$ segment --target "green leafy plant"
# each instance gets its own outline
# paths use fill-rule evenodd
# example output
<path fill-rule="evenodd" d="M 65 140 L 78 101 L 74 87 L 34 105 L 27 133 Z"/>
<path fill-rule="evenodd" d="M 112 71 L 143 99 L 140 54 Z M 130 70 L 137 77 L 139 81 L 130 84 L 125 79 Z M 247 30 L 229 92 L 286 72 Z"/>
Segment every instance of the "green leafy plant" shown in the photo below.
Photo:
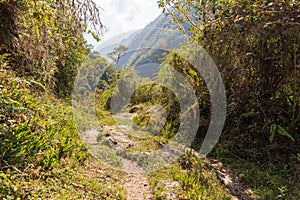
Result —
<path fill-rule="evenodd" d="M 269 139 L 271 144 L 274 141 L 275 133 L 277 133 L 283 136 L 284 136 L 288 137 L 291 141 L 295 142 L 295 140 L 293 136 L 289 133 L 288 133 L 286 129 L 281 126 L 276 124 L 272 124 L 270 128 L 270 134 L 271 134 Z"/>

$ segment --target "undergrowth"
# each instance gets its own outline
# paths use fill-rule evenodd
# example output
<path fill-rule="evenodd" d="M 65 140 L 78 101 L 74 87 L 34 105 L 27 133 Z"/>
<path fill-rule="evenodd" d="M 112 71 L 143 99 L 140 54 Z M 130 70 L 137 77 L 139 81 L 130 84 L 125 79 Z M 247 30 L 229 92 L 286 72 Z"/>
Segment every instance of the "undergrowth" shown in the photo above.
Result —
<path fill-rule="evenodd" d="M 122 199 L 124 191 L 122 186 L 115 185 L 116 176 L 121 174 L 115 173 L 107 173 L 105 168 L 91 157 L 87 150 L 87 146 L 80 140 L 72 117 L 71 106 L 64 101 L 58 100 L 39 83 L 28 78 L 24 79 L 18 77 L 11 72 L 1 67 L 0 75 L 0 157 L 0 199 L 37 199 L 35 198 L 47 199 Z M 109 177 L 106 174 L 114 174 Z"/>
<path fill-rule="evenodd" d="M 176 196 L 176 199 L 224 199 L 232 199 L 232 197 L 229 193 L 225 186 L 221 184 L 216 175 L 216 174 L 204 159 L 200 159 L 194 155 L 189 153 L 184 155 L 180 160 L 167 167 L 156 172 L 153 172 L 149 175 L 150 183 L 156 199 L 165 199 L 172 194 Z M 170 187 L 165 184 L 166 181 L 171 182 L 176 182 L 180 184 L 176 187 Z"/>
<path fill-rule="evenodd" d="M 271 200 L 276 199 L 288 199 L 295 200 L 300 198 L 300 186 L 299 182 L 300 178 L 300 169 L 299 171 L 300 155 L 294 155 L 294 156 L 289 163 L 281 162 L 275 162 L 273 163 L 262 160 L 258 160 L 254 161 L 249 158 L 242 158 L 239 151 L 234 150 L 229 148 L 230 142 L 222 140 L 220 144 L 215 148 L 212 155 L 220 160 L 225 163 L 230 165 L 234 172 L 242 177 L 241 182 L 242 184 L 250 186 L 256 196 L 257 196 L 261 199 Z M 261 152 L 256 152 L 252 151 L 253 156 L 258 156 Z M 270 157 L 274 158 L 275 154 L 273 155 L 270 154 Z"/>

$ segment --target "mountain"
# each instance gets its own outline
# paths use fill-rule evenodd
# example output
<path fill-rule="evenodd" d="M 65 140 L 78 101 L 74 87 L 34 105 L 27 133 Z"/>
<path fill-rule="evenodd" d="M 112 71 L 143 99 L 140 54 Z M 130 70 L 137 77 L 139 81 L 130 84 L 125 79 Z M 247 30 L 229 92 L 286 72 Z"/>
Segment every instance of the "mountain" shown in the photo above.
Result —
<path fill-rule="evenodd" d="M 162 14 L 144 28 L 133 32 L 127 33 L 122 34 L 113 38 L 94 50 L 99 52 L 102 57 L 107 57 L 107 54 L 120 45 L 124 45 L 129 48 L 127 52 L 121 58 L 119 64 L 126 67 L 133 67 L 138 70 L 141 76 L 153 78 L 159 70 L 159 65 L 163 57 L 164 57 L 172 50 L 178 48 L 180 44 L 186 41 L 186 39 L 181 32 L 177 30 L 177 25 L 172 21 L 171 17 Z M 182 24 L 187 31 L 188 28 L 187 23 Z"/>

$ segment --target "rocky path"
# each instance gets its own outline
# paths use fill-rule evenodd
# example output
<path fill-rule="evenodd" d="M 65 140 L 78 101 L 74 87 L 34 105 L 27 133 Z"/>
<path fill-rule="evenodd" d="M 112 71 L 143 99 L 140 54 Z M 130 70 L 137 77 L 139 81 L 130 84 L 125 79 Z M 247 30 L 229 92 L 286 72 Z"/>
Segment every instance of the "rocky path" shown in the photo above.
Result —
<path fill-rule="evenodd" d="M 120 169 L 127 173 L 126 182 L 125 186 L 128 194 L 127 199 L 130 200 L 149 200 L 154 199 L 148 182 L 146 177 L 146 173 L 144 169 L 133 159 L 129 159 L 124 155 L 125 149 L 137 143 L 129 137 L 127 133 L 131 131 L 132 127 L 129 125 L 116 125 L 114 126 L 105 126 L 102 131 L 102 143 L 104 138 L 104 144 L 120 154 L 121 154 L 122 166 Z M 244 200 L 248 200 L 255 199 L 250 189 L 244 186 L 239 183 L 239 176 L 233 173 L 229 166 L 225 166 L 217 160 L 210 159 L 209 161 L 211 166 L 215 169 L 218 177 L 222 183 L 226 186 L 233 197 L 233 199 Z M 100 145 L 101 141 L 99 141 L 99 131 L 92 129 L 90 129 L 83 134 L 81 138 L 87 143 L 92 146 Z M 118 116 L 118 120 L 124 121 L 132 117 L 127 114 L 122 114 Z M 197 152 L 193 152 L 200 159 L 201 159 Z M 177 199 L 175 198 L 166 198 L 169 199 Z"/>
<path fill-rule="evenodd" d="M 135 161 L 127 159 L 123 157 L 122 160 L 122 166 L 121 170 L 125 171 L 127 173 L 126 184 L 125 186 L 128 194 L 127 199 L 130 200 L 149 200 L 153 199 L 149 185 L 146 177 L 146 173 L 143 168 L 140 167 Z M 109 146 L 118 152 L 123 151 L 127 147 L 136 143 L 125 134 L 132 129 L 130 125 L 120 125 L 118 126 L 108 126 L 104 127 L 103 131 L 104 131 L 106 145 Z M 99 131 L 94 129 L 90 129 L 85 132 L 81 137 L 83 141 L 90 145 L 99 145 Z M 118 116 L 118 120 L 127 120 L 132 116 L 123 115 Z"/>
<path fill-rule="evenodd" d="M 136 163 L 126 159 L 124 159 L 123 162 L 123 166 L 124 170 L 129 174 L 127 174 L 126 187 L 128 195 L 127 198 L 129 200 L 141 200 L 141 199 L 145 200 L 149 200 L 153 199 L 152 196 L 150 188 L 145 175 L 145 171 L 136 164 Z"/>

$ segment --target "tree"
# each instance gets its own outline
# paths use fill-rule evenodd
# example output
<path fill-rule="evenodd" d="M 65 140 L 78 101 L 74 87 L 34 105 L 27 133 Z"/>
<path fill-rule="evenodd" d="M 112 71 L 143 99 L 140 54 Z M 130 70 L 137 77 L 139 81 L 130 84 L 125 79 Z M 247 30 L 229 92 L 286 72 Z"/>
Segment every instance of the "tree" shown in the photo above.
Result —
<path fill-rule="evenodd" d="M 108 54 L 108 57 L 114 62 L 117 67 L 119 67 L 119 62 L 121 58 L 126 52 L 128 49 L 128 47 L 124 45 L 119 45 L 119 46 L 113 49 L 113 51 Z"/>
<path fill-rule="evenodd" d="M 222 73 L 223 78 L 227 88 L 228 102 L 237 104 L 236 117 L 245 123 L 245 128 L 250 123 L 257 123 L 260 127 L 264 127 L 265 134 L 255 131 L 254 137 L 264 136 L 267 140 L 271 130 L 273 136 L 272 126 L 279 125 L 285 127 L 285 135 L 287 139 L 293 134 L 296 136 L 300 129 L 300 90 L 299 68 L 300 62 L 300 25 L 300 6 L 299 2 L 291 0 L 283 1 L 284 0 L 266 2 L 262 0 L 240 1 L 241 0 L 227 1 L 199 1 L 189 0 L 185 1 L 167 0 L 159 0 L 158 3 L 164 9 L 167 14 L 172 16 L 174 20 L 180 28 L 185 20 L 189 25 L 189 31 L 192 35 L 192 39 L 200 43 L 212 56 Z M 245 113 L 251 117 L 245 118 Z"/>
<path fill-rule="evenodd" d="M 4 0 L 0 2 L 0 19 L 3 24 L 1 24 L 0 49 L 1 54 L 6 53 L 10 54 L 11 66 L 17 72 L 19 76 L 31 76 L 56 93 L 59 97 L 66 97 L 70 95 L 75 77 L 76 77 L 78 68 L 88 52 L 88 47 L 86 41 L 83 36 L 83 32 L 90 32 L 97 40 L 105 29 L 100 19 L 100 8 L 91 0 L 67 0 L 63 1 L 43 0 L 36 1 L 28 0 Z"/>

